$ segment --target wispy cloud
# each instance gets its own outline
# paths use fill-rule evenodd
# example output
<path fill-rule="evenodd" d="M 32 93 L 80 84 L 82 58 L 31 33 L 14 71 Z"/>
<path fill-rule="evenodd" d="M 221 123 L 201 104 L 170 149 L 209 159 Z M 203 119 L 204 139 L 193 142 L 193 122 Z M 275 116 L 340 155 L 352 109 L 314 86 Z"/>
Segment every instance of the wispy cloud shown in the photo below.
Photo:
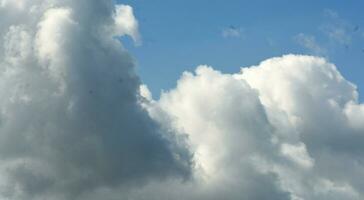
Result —
<path fill-rule="evenodd" d="M 352 40 L 352 33 L 354 28 L 355 30 L 355 27 L 345 20 L 341 18 L 337 12 L 333 10 L 329 9 L 325 9 L 324 11 L 324 15 L 326 19 L 326 23 L 321 26 L 320 28 L 323 33 L 327 35 L 332 42 L 335 42 L 342 45 L 347 45 L 351 44 Z"/>
<path fill-rule="evenodd" d="M 299 33 L 293 37 L 294 41 L 312 53 L 316 55 L 327 56 L 331 53 L 336 49 L 343 47 L 346 49 L 350 48 L 352 45 L 354 40 L 360 38 L 361 40 L 361 34 L 363 34 L 360 27 L 358 25 L 354 25 L 347 20 L 341 18 L 339 14 L 335 11 L 331 9 L 325 9 L 323 12 L 323 19 L 322 23 L 318 27 L 319 32 L 315 34 L 309 33 Z M 320 37 L 320 40 L 316 39 Z"/>
<path fill-rule="evenodd" d="M 294 36 L 294 40 L 300 45 L 312 52 L 314 54 L 319 55 L 323 55 L 327 54 L 327 50 L 323 47 L 317 43 L 315 36 L 311 35 L 309 35 L 302 33 L 297 34 L 299 35 Z"/>
<path fill-rule="evenodd" d="M 228 27 L 223 29 L 222 32 L 222 36 L 225 38 L 240 38 L 244 36 L 244 29 L 240 27 L 230 26 Z"/>

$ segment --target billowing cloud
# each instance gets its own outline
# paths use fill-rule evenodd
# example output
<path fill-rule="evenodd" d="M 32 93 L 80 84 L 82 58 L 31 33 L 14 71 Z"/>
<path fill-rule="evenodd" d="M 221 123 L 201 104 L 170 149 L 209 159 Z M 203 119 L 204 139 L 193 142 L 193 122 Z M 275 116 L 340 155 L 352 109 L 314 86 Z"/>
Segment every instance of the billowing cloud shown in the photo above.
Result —
<path fill-rule="evenodd" d="M 281 138 L 282 143 L 292 142 L 304 144 L 309 157 L 303 160 L 312 162 L 310 170 L 304 170 L 290 169 L 285 166 L 278 166 L 274 167 L 280 175 L 282 184 L 297 196 L 303 199 L 362 199 L 362 182 L 358 177 L 363 175 L 363 162 L 361 153 L 364 139 L 364 129 L 354 126 L 353 121 L 361 120 L 359 115 L 362 111 L 358 109 L 356 114 L 348 114 L 348 110 L 351 110 L 353 106 L 362 107 L 358 102 L 358 94 L 354 85 L 343 78 L 334 65 L 327 62 L 321 58 L 302 56 L 290 56 L 279 58 L 269 59 L 258 66 L 243 70 L 239 78 L 246 81 L 255 89 L 259 91 L 260 98 L 274 127 L 281 132 L 277 138 Z M 296 155 L 295 159 L 303 156 Z"/>
<path fill-rule="evenodd" d="M 4 17 L 1 21 L 0 82 L 0 199 L 76 199 L 89 192 L 103 188 L 122 188 L 143 185 L 151 179 L 163 179 L 170 177 L 185 179 L 190 175 L 190 153 L 183 141 L 157 124 L 139 104 L 139 89 L 140 81 L 134 70 L 134 62 L 110 30 L 116 29 L 118 34 L 133 34 L 128 29 L 123 32 L 120 20 L 129 20 L 129 18 L 120 19 L 124 11 L 130 16 L 130 8 L 126 6 L 119 6 L 115 8 L 111 1 L 82 0 L 78 1 L 25 1 L 22 8 L 4 0 L 1 9 L 13 9 L 7 13 L 18 16 L 6 18 L 6 12 L 0 11 Z"/>
<path fill-rule="evenodd" d="M 334 65 L 319 57 L 295 55 L 287 55 L 282 57 L 272 58 L 262 62 L 256 66 L 242 68 L 241 73 L 231 74 L 224 74 L 206 66 L 199 66 L 195 73 L 185 72 L 178 82 L 176 89 L 163 93 L 159 101 L 151 101 L 149 108 L 152 117 L 165 124 L 168 120 L 177 131 L 187 133 L 193 150 L 196 164 L 195 177 L 199 177 L 192 183 L 177 186 L 168 195 L 174 199 L 291 199 L 362 199 L 364 194 L 362 177 L 364 172 L 363 155 L 364 138 L 363 115 L 363 105 L 358 103 L 358 94 L 354 85 L 343 78 Z M 155 195 L 155 199 L 161 199 L 149 187 L 149 197 Z M 181 198 L 180 190 L 187 190 L 189 194 Z"/>
<path fill-rule="evenodd" d="M 255 66 L 245 67 L 236 74 L 225 74 L 207 66 L 199 66 L 194 73 L 185 72 L 172 90 L 163 93 L 158 100 L 153 99 L 147 87 L 142 85 L 135 71 L 133 61 L 116 36 L 128 35 L 138 41 L 138 26 L 131 7 L 124 5 L 115 6 L 110 0 L 56 0 L 12 1 L 2 0 L 0 6 L 0 127 L 0 199 L 98 200 L 102 199 L 155 200 L 173 199 L 182 200 L 249 200 L 253 199 L 302 200 L 363 199 L 364 195 L 364 125 L 364 105 L 359 103 L 356 86 L 343 78 L 334 65 L 323 58 L 298 55 L 289 55 L 268 59 Z"/>
<path fill-rule="evenodd" d="M 114 16 L 115 24 L 115 34 L 118 35 L 122 36 L 123 35 L 127 35 L 131 36 L 134 41 L 137 45 L 140 45 L 142 41 L 141 42 L 141 37 L 139 31 L 139 27 L 138 22 L 133 13 L 133 9 L 131 6 L 125 5 L 116 5 L 116 11 Z"/>

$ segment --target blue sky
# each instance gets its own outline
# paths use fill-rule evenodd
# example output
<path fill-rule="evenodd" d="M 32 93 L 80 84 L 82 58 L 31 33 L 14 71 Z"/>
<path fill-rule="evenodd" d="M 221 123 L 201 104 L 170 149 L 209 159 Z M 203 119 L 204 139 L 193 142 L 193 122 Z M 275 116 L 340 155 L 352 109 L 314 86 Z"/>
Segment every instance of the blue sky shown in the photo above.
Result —
<path fill-rule="evenodd" d="M 289 53 L 319 55 L 327 58 L 337 66 L 344 77 L 357 85 L 360 93 L 364 92 L 363 66 L 364 60 L 364 1 L 290 1 L 286 0 L 274 1 L 205 0 L 165 1 L 128 0 L 117 2 L 131 5 L 134 9 L 134 13 L 138 19 L 143 40 L 143 45 L 135 47 L 128 38 L 123 39 L 125 44 L 137 61 L 139 73 L 144 83 L 148 85 L 154 96 L 158 97 L 160 91 L 172 88 L 183 71 L 194 70 L 196 66 L 203 64 L 210 65 L 223 72 L 238 72 L 240 67 L 255 65 L 264 59 Z"/>
<path fill-rule="evenodd" d="M 100 200 L 122 199 L 145 200 L 165 200 L 169 199 L 198 200 L 226 199 L 231 200 L 304 200 L 364 200 L 364 103 L 357 102 L 356 89 L 347 79 L 358 85 L 362 102 L 364 94 L 363 66 L 364 56 L 364 1 L 309 1 L 277 0 L 273 1 L 155 0 L 125 0 L 112 4 L 117 0 L 0 0 L 0 199 L 25 200 L 51 199 Z M 153 96 L 140 80 L 152 90 Z M 323 58 L 335 64 L 339 71 Z M 166 91 L 159 97 L 161 90 Z"/>

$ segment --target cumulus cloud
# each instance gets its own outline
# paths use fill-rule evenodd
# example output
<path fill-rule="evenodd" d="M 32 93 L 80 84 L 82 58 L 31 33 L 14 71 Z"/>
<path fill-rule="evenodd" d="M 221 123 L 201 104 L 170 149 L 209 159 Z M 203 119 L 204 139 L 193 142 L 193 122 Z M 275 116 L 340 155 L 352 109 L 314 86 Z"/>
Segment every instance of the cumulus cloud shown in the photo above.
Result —
<path fill-rule="evenodd" d="M 130 19 L 121 17 L 124 11 L 130 17 L 130 8 L 126 6 L 114 7 L 113 2 L 104 0 L 58 1 L 33 1 L 24 3 L 25 8 L 11 7 L 8 13 L 18 18 L 7 17 L 7 13 L 1 12 L 5 17 L 1 20 L 0 83 L 0 191 L 1 199 L 77 199 L 85 194 L 101 188 L 122 188 L 143 185 L 151 179 L 163 180 L 168 177 L 186 179 L 190 173 L 190 153 L 181 138 L 174 137 L 174 133 L 165 130 L 152 119 L 139 103 L 139 89 L 140 81 L 134 70 L 134 62 L 114 35 L 132 34 L 129 29 L 122 30 L 121 22 Z M 113 34 L 114 27 L 118 32 Z M 135 31 L 135 27 L 127 26 Z"/>
<path fill-rule="evenodd" d="M 131 6 L 127 5 L 116 5 L 116 11 L 114 16 L 115 22 L 115 34 L 118 35 L 127 35 L 131 36 L 134 41 L 137 45 L 141 45 L 141 37 L 139 31 L 139 27 L 138 22 L 133 13 L 133 9 Z"/>
<path fill-rule="evenodd" d="M 265 106 L 273 124 L 285 134 L 279 135 L 281 139 L 297 142 L 302 142 L 305 146 L 308 154 L 314 161 L 312 169 L 305 172 L 296 171 L 288 176 L 287 169 L 283 170 L 277 167 L 277 173 L 290 180 L 281 180 L 291 187 L 290 191 L 298 189 L 294 194 L 303 199 L 330 199 L 334 198 L 343 199 L 359 199 L 363 196 L 362 181 L 356 178 L 362 176 L 363 167 L 361 151 L 364 134 L 364 130 L 354 126 L 349 119 L 359 117 L 358 115 L 348 117 L 347 111 L 353 105 L 362 107 L 358 102 L 358 94 L 354 85 L 343 78 L 334 65 L 327 62 L 321 58 L 298 56 L 291 56 L 276 58 L 262 62 L 259 66 L 242 70 L 240 77 L 260 93 L 260 99 Z M 329 182 L 331 186 L 328 194 L 319 189 L 327 186 L 321 184 Z M 286 132 L 279 124 L 283 124 L 289 128 Z M 293 138 L 291 132 L 295 132 L 297 137 Z M 278 118 L 278 113 L 283 113 L 282 118 Z M 291 186 L 293 185 L 301 185 L 295 189 Z M 353 166 L 348 168 L 343 166 Z M 317 190 L 317 193 L 311 192 Z"/>
<path fill-rule="evenodd" d="M 115 6 L 110 0 L 56 0 L 12 1 L 2 0 L 0 6 L 0 95 L 0 199 L 97 200 L 101 199 L 156 200 L 170 199 L 191 200 L 249 200 L 253 199 L 302 200 L 363 199 L 364 195 L 364 125 L 364 105 L 359 103 L 356 86 L 343 78 L 334 65 L 323 58 L 299 55 L 288 55 L 268 59 L 255 66 L 245 67 L 235 74 L 226 74 L 218 71 L 209 66 L 198 66 L 195 72 L 185 72 L 178 81 L 176 88 L 163 93 L 158 100 L 154 100 L 146 85 L 142 85 L 135 71 L 133 60 L 115 36 L 128 35 L 139 41 L 137 22 L 130 6 L 122 5 Z"/>
<path fill-rule="evenodd" d="M 170 123 L 177 131 L 187 133 L 194 154 L 195 166 L 194 175 L 197 179 L 186 184 L 168 184 L 169 191 L 167 197 L 174 199 L 250 199 L 363 199 L 363 182 L 361 178 L 364 170 L 363 153 L 364 130 L 362 125 L 363 105 L 358 103 L 358 94 L 354 85 L 343 78 L 334 65 L 319 57 L 295 55 L 287 55 L 282 57 L 268 59 L 255 66 L 241 68 L 241 73 L 231 74 L 224 74 L 207 66 L 199 66 L 195 73 L 184 72 L 175 89 L 162 94 L 160 101 L 151 101 L 148 107 L 152 117 L 164 124 Z M 141 195 L 147 193 L 150 199 L 161 199 L 161 190 L 164 186 L 150 184 L 133 199 L 140 199 Z M 182 191 L 188 191 L 186 195 Z"/>

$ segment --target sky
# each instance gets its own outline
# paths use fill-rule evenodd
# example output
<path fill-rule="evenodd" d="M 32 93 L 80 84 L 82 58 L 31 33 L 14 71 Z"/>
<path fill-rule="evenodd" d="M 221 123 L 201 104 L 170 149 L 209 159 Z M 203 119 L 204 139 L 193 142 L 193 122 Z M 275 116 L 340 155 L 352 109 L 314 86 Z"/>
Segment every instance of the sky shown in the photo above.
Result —
<path fill-rule="evenodd" d="M 364 103 L 359 97 L 363 92 L 362 74 L 364 26 L 360 9 L 364 4 L 353 0 L 350 5 L 332 1 L 309 2 L 275 1 L 268 2 L 216 1 L 156 1 L 68 0 L 0 0 L 0 200 L 239 200 L 364 200 Z"/>
<path fill-rule="evenodd" d="M 331 62 L 335 63 L 343 75 L 357 85 L 360 91 L 364 91 L 364 66 L 364 25 L 362 8 L 364 7 L 364 2 L 351 0 L 347 1 L 290 1 L 286 0 L 272 1 L 253 1 L 231 0 L 227 2 L 218 0 L 178 1 L 160 1 L 127 0 L 122 2 L 133 6 L 135 14 L 139 20 L 141 34 L 143 38 L 143 45 L 136 47 L 125 38 L 125 44 L 137 60 L 139 73 L 143 80 L 150 88 L 154 95 L 158 97 L 161 91 L 170 89 L 175 86 L 175 81 L 184 70 L 193 70 L 197 65 L 204 64 L 210 65 L 224 72 L 236 72 L 242 67 L 255 65 L 265 58 L 292 53 L 325 56 Z M 229 31 L 232 27 L 237 34 L 224 35 L 224 31 Z M 304 44 L 304 38 L 312 38 L 314 44 Z M 336 31 L 338 36 L 333 35 Z M 301 34 L 301 39 L 297 38 Z"/>

